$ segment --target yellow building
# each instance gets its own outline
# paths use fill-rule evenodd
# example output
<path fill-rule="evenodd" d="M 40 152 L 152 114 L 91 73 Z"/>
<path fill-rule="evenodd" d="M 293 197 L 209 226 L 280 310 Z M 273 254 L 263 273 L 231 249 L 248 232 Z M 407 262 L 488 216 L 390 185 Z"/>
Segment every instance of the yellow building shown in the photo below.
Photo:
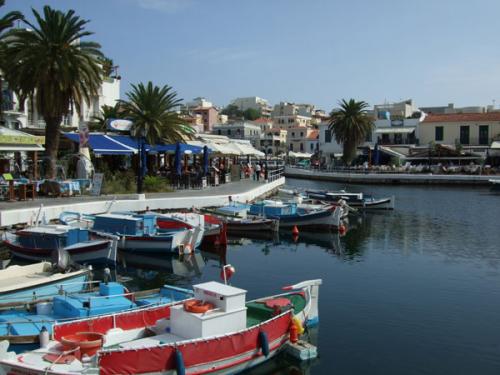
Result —
<path fill-rule="evenodd" d="M 455 145 L 458 144 L 465 146 L 490 146 L 492 142 L 500 137 L 500 112 L 489 112 L 487 113 L 473 113 L 451 114 L 428 114 L 423 121 L 419 124 L 418 131 L 419 144 L 424 145 L 431 143 Z"/>

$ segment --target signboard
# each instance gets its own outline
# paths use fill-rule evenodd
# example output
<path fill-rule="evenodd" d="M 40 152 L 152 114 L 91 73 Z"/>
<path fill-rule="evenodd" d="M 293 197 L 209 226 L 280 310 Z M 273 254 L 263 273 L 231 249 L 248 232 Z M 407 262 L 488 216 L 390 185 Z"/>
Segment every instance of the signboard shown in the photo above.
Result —
<path fill-rule="evenodd" d="M 101 192 L 102 185 L 104 177 L 104 174 L 102 173 L 95 173 L 92 180 L 92 187 L 90 193 L 93 196 L 99 196 Z"/>
<path fill-rule="evenodd" d="M 34 144 L 39 145 L 43 145 L 45 141 L 45 137 L 41 136 L 21 135 L 0 135 L 0 144 L 9 144 L 16 145 L 25 144 L 32 145 Z"/>
<path fill-rule="evenodd" d="M 129 120 L 121 119 L 108 119 L 106 122 L 108 129 L 115 131 L 121 131 L 126 132 L 130 131 L 131 128 L 133 124 L 133 122 Z"/>

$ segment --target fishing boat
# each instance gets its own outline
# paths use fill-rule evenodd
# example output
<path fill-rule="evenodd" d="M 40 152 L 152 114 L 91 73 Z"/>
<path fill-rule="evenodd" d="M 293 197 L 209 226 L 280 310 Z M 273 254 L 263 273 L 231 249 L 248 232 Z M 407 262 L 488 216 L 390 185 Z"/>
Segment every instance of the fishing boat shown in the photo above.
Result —
<path fill-rule="evenodd" d="M 167 285 L 158 290 L 139 292 L 128 292 L 124 286 L 115 282 L 101 282 L 98 291 L 82 293 L 70 293 L 54 296 L 51 302 L 43 302 L 36 305 L 35 311 L 29 311 L 22 309 L 8 310 L 0 313 L 0 340 L 6 340 L 13 344 L 22 345 L 35 344 L 39 342 L 40 333 L 44 328 L 50 335 L 55 322 L 68 321 L 76 319 L 135 309 L 146 306 L 166 304 L 175 301 L 184 300 L 192 296 L 192 291 Z M 17 347 L 19 351 L 24 347 Z"/>
<path fill-rule="evenodd" d="M 223 247 L 227 245 L 227 226 L 225 222 L 218 217 L 211 214 L 205 213 L 203 214 L 205 223 L 209 223 L 211 227 L 205 228 L 204 235 L 201 246 L 202 249 L 207 249 L 214 248 L 222 246 Z"/>
<path fill-rule="evenodd" d="M 152 213 L 156 215 L 156 222 L 160 231 L 180 231 L 191 230 L 196 232 L 192 240 L 192 244 L 193 248 L 198 248 L 201 244 L 206 230 L 210 231 L 211 230 L 218 226 L 207 221 L 205 221 L 205 215 L 194 212 L 175 212 L 171 213 L 161 214 Z"/>
<path fill-rule="evenodd" d="M 181 303 L 147 308 L 140 311 L 117 313 L 54 325 L 54 340 L 49 342 L 45 348 L 17 355 L 9 351 L 6 343 L 0 344 L 0 366 L 6 374 L 175 374 L 234 374 L 263 363 L 284 350 L 296 336 L 296 332 L 305 324 L 312 326 L 318 322 L 318 304 L 320 280 L 310 280 L 286 287 L 284 293 L 264 298 L 246 302 L 246 290 L 212 281 L 193 286 L 194 298 Z"/>
<path fill-rule="evenodd" d="M 0 309 L 10 307 L 18 303 L 25 304 L 33 301 L 46 300 L 51 298 L 61 292 L 80 292 L 86 288 L 86 284 L 89 279 L 90 269 L 83 269 L 67 272 L 61 272 L 49 262 L 41 262 L 34 264 L 21 266 L 19 265 L 12 265 L 5 269 L 0 271 Z"/>
<path fill-rule="evenodd" d="M 186 246 L 193 250 L 196 246 L 196 242 L 200 228 L 191 229 L 183 228 L 173 229 L 169 231 L 165 230 L 160 230 L 157 226 L 157 214 L 151 213 L 144 214 L 122 213 L 109 213 L 94 215 L 80 215 L 79 213 L 65 212 L 59 218 L 61 222 L 70 223 L 74 226 L 82 226 L 89 229 L 94 233 L 107 233 L 118 237 L 118 248 L 121 250 L 138 252 L 143 253 L 168 253 L 182 251 Z"/>
<path fill-rule="evenodd" d="M 390 210 L 394 209 L 395 203 L 395 196 L 380 198 L 376 198 L 371 195 L 362 193 L 352 193 L 342 190 L 337 192 L 309 190 L 305 194 L 310 198 L 312 198 L 327 202 L 336 202 L 343 200 L 351 207 L 363 209 L 386 209 Z"/>
<path fill-rule="evenodd" d="M 228 232 L 230 235 L 237 234 L 242 234 L 250 232 L 277 232 L 279 229 L 279 220 L 275 219 L 267 218 L 254 217 L 249 218 L 227 217 L 223 219 L 226 223 Z"/>
<path fill-rule="evenodd" d="M 339 228 L 342 223 L 341 219 L 343 214 L 342 208 L 337 205 L 325 206 L 319 209 L 307 209 L 301 208 L 295 203 L 285 203 L 281 201 L 266 200 L 249 205 L 249 215 L 255 215 L 279 220 L 279 229 L 298 227 L 298 229 L 309 230 L 317 230 L 333 228 Z"/>
<path fill-rule="evenodd" d="M 13 256 L 24 259 L 36 261 L 50 260 L 54 252 L 61 250 L 68 253 L 74 262 L 82 264 L 96 264 L 100 263 L 109 264 L 114 264 L 116 261 L 117 247 L 117 237 L 108 234 L 100 233 L 102 234 L 92 233 L 87 229 L 74 227 L 60 224 L 32 226 L 12 233 L 6 232 L 3 241 L 4 245 L 9 249 Z"/>

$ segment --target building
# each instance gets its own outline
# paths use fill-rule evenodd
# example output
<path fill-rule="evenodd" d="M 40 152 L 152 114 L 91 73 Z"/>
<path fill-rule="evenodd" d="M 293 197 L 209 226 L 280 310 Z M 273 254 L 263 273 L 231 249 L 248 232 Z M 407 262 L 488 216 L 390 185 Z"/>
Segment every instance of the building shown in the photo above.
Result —
<path fill-rule="evenodd" d="M 282 116 L 291 116 L 298 115 L 306 117 L 312 117 L 315 113 L 315 106 L 311 104 L 298 104 L 286 102 L 281 102 L 275 105 L 271 113 L 272 118 L 276 118 Z"/>
<path fill-rule="evenodd" d="M 245 139 L 250 141 L 254 147 L 260 147 L 260 140 L 262 132 L 260 126 L 254 124 L 250 122 L 244 121 L 240 122 L 236 122 L 225 124 L 218 124 L 213 127 L 212 134 L 216 135 L 225 136 L 229 138 L 236 139 Z"/>
<path fill-rule="evenodd" d="M 269 117 L 272 109 L 267 100 L 256 96 L 248 97 L 237 98 L 232 101 L 231 104 L 237 106 L 239 110 L 244 111 L 248 109 L 254 109 L 259 111 L 263 117 Z"/>
<path fill-rule="evenodd" d="M 413 114 L 419 110 L 413 103 L 412 99 L 404 101 L 395 103 L 388 103 L 376 105 L 374 107 L 374 115 L 375 119 L 381 119 L 385 120 L 396 119 L 404 119 L 412 117 Z"/>
<path fill-rule="evenodd" d="M 493 105 L 485 106 L 476 106 L 460 107 L 458 108 L 454 106 L 454 103 L 450 103 L 446 106 L 421 107 L 418 108 L 423 112 L 430 114 L 449 114 L 472 113 L 482 113 L 491 112 L 495 111 L 495 110 Z"/>
<path fill-rule="evenodd" d="M 203 127 L 200 132 L 203 133 L 211 133 L 215 124 L 217 124 L 219 119 L 219 112 L 217 108 L 212 106 L 210 107 L 195 107 L 189 110 L 190 115 L 200 115 L 203 123 Z"/>
<path fill-rule="evenodd" d="M 213 103 L 207 100 L 203 97 L 198 97 L 196 98 L 195 98 L 191 101 L 186 103 L 186 105 L 187 109 L 202 108 L 208 108 L 213 107 Z"/>
<path fill-rule="evenodd" d="M 287 146 L 289 151 L 297 152 L 301 152 L 314 153 L 315 151 L 314 146 L 311 150 L 311 144 L 316 145 L 318 144 L 318 134 L 317 130 L 307 127 L 295 127 L 287 129 Z"/>
<path fill-rule="evenodd" d="M 287 130 L 282 129 L 278 128 L 272 128 L 264 131 L 261 136 L 260 143 L 260 150 L 264 152 L 268 155 L 279 156 L 277 155 L 285 154 L 287 150 Z"/>
<path fill-rule="evenodd" d="M 308 153 L 314 154 L 318 152 L 319 150 L 319 131 L 315 129 L 314 129 L 309 132 L 308 132 L 305 143 L 305 151 Z"/>
<path fill-rule="evenodd" d="M 453 145 L 461 145 L 467 147 L 489 147 L 494 140 L 500 139 L 500 112 L 488 112 L 486 113 L 437 114 L 428 114 L 419 125 L 418 135 L 421 145 L 432 144 L 430 143 Z"/>
<path fill-rule="evenodd" d="M 299 127 L 311 127 L 311 117 L 304 116 L 300 115 L 281 115 L 279 116 L 273 117 L 274 127 L 277 127 L 288 130 L 289 129 Z"/>
<path fill-rule="evenodd" d="M 264 132 L 272 128 L 273 128 L 273 120 L 272 120 L 269 118 L 262 117 L 252 121 L 255 125 L 256 125 L 260 126 L 262 131 L 263 132 Z"/>
<path fill-rule="evenodd" d="M 418 143 L 417 134 L 419 124 L 424 117 L 423 113 L 420 118 L 398 119 L 399 120 L 389 119 L 378 119 L 374 121 L 374 128 L 371 135 L 366 140 L 367 143 L 373 146 L 374 144 L 385 145 L 406 145 Z"/>
<path fill-rule="evenodd" d="M 120 79 L 116 77 L 108 77 L 103 82 L 96 96 L 91 97 L 90 103 L 83 101 L 81 108 L 81 113 L 73 112 L 63 118 L 61 125 L 77 129 L 80 125 L 93 121 L 93 117 L 99 117 L 102 105 L 114 106 L 120 98 Z M 26 100 L 23 107 L 14 92 L 5 85 L 2 90 L 4 97 L 3 107 L 4 113 L 0 123 L 7 127 L 14 129 L 30 128 L 35 129 L 45 129 L 45 122 L 42 116 L 37 111 L 35 103 L 30 100 Z"/>
<path fill-rule="evenodd" d="M 318 138 L 318 143 L 320 159 L 321 164 L 327 165 L 331 165 L 335 164 L 335 159 L 341 158 L 343 151 L 343 146 L 336 142 L 333 132 L 331 131 L 328 123 L 324 122 L 318 126 L 319 137 Z"/>

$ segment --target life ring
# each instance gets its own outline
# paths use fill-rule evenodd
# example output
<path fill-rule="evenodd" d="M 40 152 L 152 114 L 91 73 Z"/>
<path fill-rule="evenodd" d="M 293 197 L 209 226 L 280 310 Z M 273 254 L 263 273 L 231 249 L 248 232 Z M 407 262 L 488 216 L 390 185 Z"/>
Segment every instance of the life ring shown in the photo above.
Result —
<path fill-rule="evenodd" d="M 214 309 L 214 305 L 212 303 L 201 301 L 203 300 L 191 300 L 184 302 L 184 309 L 189 312 L 196 313 L 204 313 L 210 310 Z"/>

